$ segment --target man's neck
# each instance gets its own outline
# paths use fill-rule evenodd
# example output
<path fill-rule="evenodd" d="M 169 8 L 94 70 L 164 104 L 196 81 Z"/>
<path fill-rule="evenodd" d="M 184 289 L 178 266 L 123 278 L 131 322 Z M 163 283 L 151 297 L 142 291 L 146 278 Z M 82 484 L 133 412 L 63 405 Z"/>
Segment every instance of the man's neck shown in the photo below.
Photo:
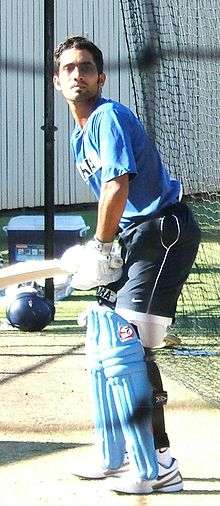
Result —
<path fill-rule="evenodd" d="M 89 117 L 95 108 L 95 105 L 97 101 L 100 97 L 95 97 L 95 100 L 94 98 L 85 102 L 79 102 L 75 103 L 71 102 L 68 103 L 70 110 L 75 121 L 81 128 L 83 128 L 87 122 Z"/>

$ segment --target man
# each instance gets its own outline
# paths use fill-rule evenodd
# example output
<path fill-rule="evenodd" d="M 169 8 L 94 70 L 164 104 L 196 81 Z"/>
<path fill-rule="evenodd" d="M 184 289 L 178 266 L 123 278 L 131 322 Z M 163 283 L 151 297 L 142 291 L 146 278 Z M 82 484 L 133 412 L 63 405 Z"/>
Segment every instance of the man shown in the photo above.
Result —
<path fill-rule="evenodd" d="M 98 200 L 98 216 L 95 236 L 91 249 L 93 253 L 88 268 L 82 266 L 75 280 L 78 287 L 84 289 L 101 286 L 97 289 L 100 304 L 110 300 L 117 314 L 136 328 L 143 346 L 147 349 L 160 345 L 168 327 L 174 319 L 178 297 L 190 271 L 197 252 L 200 239 L 200 232 L 191 212 L 185 204 L 181 203 L 182 190 L 180 182 L 171 178 L 142 124 L 128 108 L 119 103 L 101 96 L 106 77 L 103 71 L 103 59 L 101 51 L 93 43 L 82 37 L 71 37 L 56 47 L 54 84 L 57 90 L 61 92 L 66 100 L 75 121 L 75 127 L 71 139 L 71 144 L 76 166 L 85 182 L 90 186 Z M 160 491 L 178 491 L 182 489 L 182 479 L 178 469 L 177 461 L 170 456 L 168 438 L 165 431 L 162 406 L 159 402 L 159 408 L 155 408 L 153 415 L 154 438 L 159 468 L 159 477 L 166 476 L 166 482 Z M 142 493 L 151 491 L 141 478 L 138 484 L 117 479 L 111 487 L 113 490 L 131 493 Z M 154 361 L 148 363 L 148 373 L 154 389 L 164 398 L 162 384 L 159 371 Z M 123 262 L 123 273 L 120 268 L 112 269 L 112 245 L 117 236 L 121 247 Z M 107 469 L 98 473 L 87 474 L 83 477 L 98 478 L 109 476 L 111 470 Z M 117 291 L 117 301 L 113 300 Z M 158 490 L 157 484 L 153 490 Z"/>

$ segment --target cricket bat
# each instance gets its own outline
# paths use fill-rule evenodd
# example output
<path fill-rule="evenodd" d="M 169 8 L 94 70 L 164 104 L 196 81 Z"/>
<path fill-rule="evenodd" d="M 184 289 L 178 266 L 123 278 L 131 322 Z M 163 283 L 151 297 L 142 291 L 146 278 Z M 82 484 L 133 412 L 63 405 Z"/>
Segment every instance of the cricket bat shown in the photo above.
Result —
<path fill-rule="evenodd" d="M 0 269 L 0 289 L 2 289 L 12 285 L 17 284 L 23 283 L 29 281 L 34 281 L 38 279 L 43 279 L 52 278 L 59 275 L 71 274 L 62 265 L 60 259 L 53 259 L 51 260 L 32 260 L 25 262 L 19 262 Z"/>
<path fill-rule="evenodd" d="M 16 285 L 30 281 L 35 281 L 41 279 L 46 279 L 64 275 L 76 274 L 81 265 L 85 263 L 85 270 L 88 269 L 90 256 L 92 256 L 93 248 L 86 248 L 86 246 L 77 244 L 67 249 L 59 259 L 39 260 L 32 260 L 24 262 L 19 262 L 0 269 L 0 289 L 2 289 L 12 285 Z M 122 264 L 122 259 L 117 251 L 111 258 L 111 267 L 118 270 Z"/>

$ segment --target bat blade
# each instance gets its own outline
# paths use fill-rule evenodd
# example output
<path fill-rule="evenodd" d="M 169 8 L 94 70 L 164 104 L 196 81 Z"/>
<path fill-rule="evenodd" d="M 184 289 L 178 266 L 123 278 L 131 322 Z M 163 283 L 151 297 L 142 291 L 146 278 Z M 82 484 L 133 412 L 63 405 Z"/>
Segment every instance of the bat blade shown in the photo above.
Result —
<path fill-rule="evenodd" d="M 54 277 L 58 275 L 70 274 L 61 266 L 59 259 L 53 259 L 51 260 L 36 260 L 24 262 L 19 262 L 6 267 L 0 269 L 0 289 L 5 288 L 12 285 L 21 283 L 29 281 L 34 281 L 37 279 L 45 279 Z"/>

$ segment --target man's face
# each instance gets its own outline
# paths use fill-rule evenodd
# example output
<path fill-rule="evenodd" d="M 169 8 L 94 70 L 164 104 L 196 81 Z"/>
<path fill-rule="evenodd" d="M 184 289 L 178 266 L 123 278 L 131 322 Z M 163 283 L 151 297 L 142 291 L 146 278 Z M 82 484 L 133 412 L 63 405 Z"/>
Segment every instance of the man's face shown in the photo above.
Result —
<path fill-rule="evenodd" d="M 90 52 L 84 49 L 69 48 L 63 52 L 60 57 L 60 62 L 59 73 L 54 76 L 54 84 L 57 90 L 61 91 L 68 103 L 77 103 L 87 101 L 100 95 L 101 89 L 105 81 L 105 73 L 98 74 L 97 68 L 92 55 Z"/>

